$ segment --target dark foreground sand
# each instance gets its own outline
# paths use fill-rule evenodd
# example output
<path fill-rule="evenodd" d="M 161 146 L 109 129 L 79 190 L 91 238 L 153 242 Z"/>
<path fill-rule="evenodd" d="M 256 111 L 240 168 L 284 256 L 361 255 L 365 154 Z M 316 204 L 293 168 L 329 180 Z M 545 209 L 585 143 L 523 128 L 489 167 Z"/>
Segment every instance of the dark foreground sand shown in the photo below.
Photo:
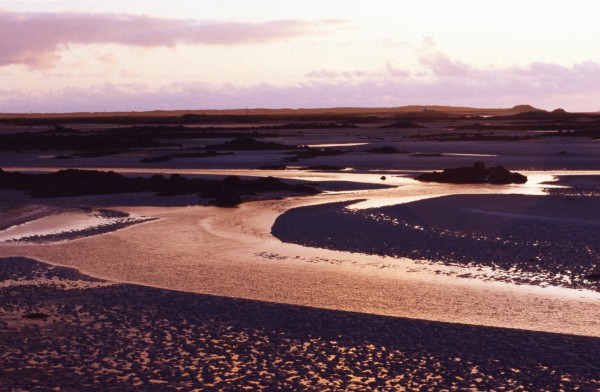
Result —
<path fill-rule="evenodd" d="M 451 195 L 384 207 L 359 210 L 347 209 L 353 202 L 333 203 L 292 209 L 277 218 L 271 232 L 282 241 L 323 248 L 425 260 L 462 266 L 487 267 L 489 272 L 485 278 L 531 284 L 551 285 L 600 291 L 600 282 L 587 278 L 600 272 L 600 205 L 598 197 L 553 195 L 543 196 L 521 195 Z"/>
<path fill-rule="evenodd" d="M 575 390 L 594 391 L 600 389 L 600 339 L 565 335 L 395 318 L 178 292 L 125 284 L 109 285 L 68 268 L 54 267 L 25 258 L 2 258 L 0 264 L 0 390 L 7 390 L 134 390 L 404 390 L 446 390 Z M 38 312 L 49 317 L 34 319 L 22 316 Z"/>

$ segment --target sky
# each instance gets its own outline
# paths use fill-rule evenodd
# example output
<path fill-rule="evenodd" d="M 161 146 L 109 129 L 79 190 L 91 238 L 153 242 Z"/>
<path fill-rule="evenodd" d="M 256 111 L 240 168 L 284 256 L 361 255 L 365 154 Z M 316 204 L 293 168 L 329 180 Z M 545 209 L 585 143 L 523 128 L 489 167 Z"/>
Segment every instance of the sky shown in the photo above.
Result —
<path fill-rule="evenodd" d="M 503 108 L 525 103 L 547 110 L 562 108 L 569 111 L 600 111 L 600 0 L 463 0 L 454 2 L 438 0 L 318 0 L 209 0 L 139 1 L 87 0 L 71 1 L 0 1 L 0 113 L 85 112 L 249 108 L 381 107 L 412 105 L 442 105 Z"/>

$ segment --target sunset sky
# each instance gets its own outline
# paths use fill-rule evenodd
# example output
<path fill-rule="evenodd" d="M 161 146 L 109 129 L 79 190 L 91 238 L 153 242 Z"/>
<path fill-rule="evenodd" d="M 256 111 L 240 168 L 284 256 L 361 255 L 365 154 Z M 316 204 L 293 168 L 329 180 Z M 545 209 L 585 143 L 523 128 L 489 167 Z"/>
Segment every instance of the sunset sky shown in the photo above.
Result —
<path fill-rule="evenodd" d="M 115 1 L 28 1 L 0 1 L 0 112 L 138 111 L 160 109 L 291 108 L 356 106 L 369 107 L 389 107 L 415 104 L 490 107 L 508 107 L 525 103 L 550 110 L 560 107 L 570 111 L 600 111 L 600 1 L 592 0 L 476 0 L 447 1 L 433 0 L 353 1 L 308 0 L 246 1 L 235 0 Z"/>

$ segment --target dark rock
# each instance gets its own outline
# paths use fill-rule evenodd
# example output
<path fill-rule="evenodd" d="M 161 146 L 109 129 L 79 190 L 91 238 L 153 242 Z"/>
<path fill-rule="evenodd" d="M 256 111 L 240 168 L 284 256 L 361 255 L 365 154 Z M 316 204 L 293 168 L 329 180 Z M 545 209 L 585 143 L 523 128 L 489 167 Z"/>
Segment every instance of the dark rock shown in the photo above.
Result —
<path fill-rule="evenodd" d="M 209 384 L 214 383 L 215 379 L 213 373 L 213 372 L 209 364 L 205 364 L 202 369 L 201 376 L 204 382 L 209 383 Z"/>
<path fill-rule="evenodd" d="M 401 119 L 391 124 L 380 127 L 383 128 L 399 128 L 406 129 L 423 128 L 424 126 L 418 124 L 410 119 Z"/>
<path fill-rule="evenodd" d="M 149 163 L 162 162 L 169 161 L 175 158 L 200 158 L 221 156 L 228 155 L 235 155 L 231 152 L 222 153 L 212 150 L 208 150 L 204 152 L 190 152 L 176 153 L 144 158 L 139 162 L 145 163 Z"/>
<path fill-rule="evenodd" d="M 172 158 L 172 156 L 168 155 L 162 155 L 160 156 L 144 158 L 139 161 L 142 163 L 150 163 L 163 162 L 170 161 Z"/>
<path fill-rule="evenodd" d="M 443 155 L 439 153 L 416 153 L 411 156 L 420 157 L 442 157 Z"/>
<path fill-rule="evenodd" d="M 267 177 L 263 177 L 256 179 L 255 183 L 258 188 L 265 190 L 280 190 L 286 187 L 284 185 L 283 183 L 280 179 L 270 176 Z"/>
<path fill-rule="evenodd" d="M 242 203 L 241 199 L 237 193 L 231 190 L 226 189 L 219 192 L 215 195 L 215 198 L 212 203 L 213 204 L 218 207 L 234 207 Z"/>
<path fill-rule="evenodd" d="M 366 149 L 365 152 L 382 154 L 405 154 L 408 152 L 406 151 L 400 150 L 394 147 L 390 146 L 384 146 L 380 147 L 367 150 Z"/>
<path fill-rule="evenodd" d="M 345 167 L 330 165 L 314 165 L 316 166 L 311 166 L 303 168 L 300 170 L 317 171 L 340 171 L 345 169 Z"/>
<path fill-rule="evenodd" d="M 476 162 L 473 164 L 473 168 L 476 170 L 481 171 L 485 170 L 485 164 L 482 162 Z"/>
<path fill-rule="evenodd" d="M 286 161 L 291 162 L 295 162 L 301 159 L 306 159 L 325 156 L 335 156 L 347 153 L 350 151 L 341 150 L 326 148 L 321 149 L 313 148 L 307 148 L 309 147 L 301 149 L 303 150 L 301 151 L 294 152 L 292 157 L 286 158 Z"/>
<path fill-rule="evenodd" d="M 416 177 L 417 180 L 425 182 L 436 182 L 462 184 L 473 183 L 485 183 L 501 185 L 502 184 L 512 184 L 510 183 L 522 184 L 527 182 L 527 177 L 519 173 L 509 171 L 501 166 L 486 168 L 483 162 L 477 162 L 471 167 L 463 167 L 446 169 L 442 172 L 433 172 L 420 175 Z"/>
<path fill-rule="evenodd" d="M 236 150 L 240 151 L 263 150 L 285 150 L 296 149 L 296 146 L 290 146 L 278 143 L 272 142 L 265 142 L 259 141 L 253 138 L 247 137 L 244 137 L 231 140 L 222 144 L 209 146 L 208 148 L 215 150 Z"/>
<path fill-rule="evenodd" d="M 584 276 L 585 279 L 591 281 L 596 281 L 596 282 L 600 281 L 600 273 L 591 273 L 593 274 L 588 274 Z"/>
<path fill-rule="evenodd" d="M 239 189 L 243 186 L 243 182 L 239 176 L 226 176 L 222 181 L 222 183 L 225 188 L 232 189 Z"/>
<path fill-rule="evenodd" d="M 38 312 L 33 312 L 35 313 L 29 313 L 25 315 L 21 316 L 24 318 L 31 319 L 42 319 L 44 320 L 48 318 L 50 316 L 46 314 Z"/>
<path fill-rule="evenodd" d="M 159 175 L 155 175 L 149 178 L 140 177 L 130 178 L 117 173 L 92 170 L 83 170 L 69 169 L 47 174 L 32 174 L 16 172 L 7 172 L 0 170 L 0 189 L 11 189 L 27 191 L 34 197 L 60 197 L 99 194 L 110 194 L 140 192 L 156 192 L 160 195 L 168 196 L 185 194 L 200 193 L 208 197 L 219 196 L 224 189 L 240 194 L 252 194 L 266 191 L 281 190 L 312 194 L 319 193 L 319 190 L 312 186 L 300 184 L 289 184 L 273 177 L 253 180 L 243 180 L 235 176 L 230 176 L 221 181 L 196 178 L 188 179 L 178 174 L 173 174 L 167 179 Z M 232 199 L 229 194 L 226 198 Z"/>
<path fill-rule="evenodd" d="M 259 167 L 258 168 L 258 169 L 265 170 L 286 170 L 287 168 L 287 166 L 285 165 L 281 165 L 275 164 L 273 165 L 263 165 Z"/>

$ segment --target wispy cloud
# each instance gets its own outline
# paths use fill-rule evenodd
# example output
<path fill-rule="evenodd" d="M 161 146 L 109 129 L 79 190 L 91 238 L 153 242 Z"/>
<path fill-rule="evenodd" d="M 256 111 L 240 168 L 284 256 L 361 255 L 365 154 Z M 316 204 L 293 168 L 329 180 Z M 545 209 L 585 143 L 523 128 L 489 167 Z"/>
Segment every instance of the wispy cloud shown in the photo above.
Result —
<path fill-rule="evenodd" d="M 278 20 L 255 23 L 186 20 L 168 19 L 144 16 L 116 14 L 52 13 L 20 13 L 0 11 L 0 66 L 12 64 L 25 64 L 34 67 L 48 67 L 55 63 L 61 50 L 72 44 L 119 44 L 144 47 L 173 46 L 178 44 L 227 45 L 257 44 L 326 32 L 328 28 L 336 28 L 345 22 L 338 20 L 330 20 L 314 22 L 303 20 Z"/>
<path fill-rule="evenodd" d="M 575 93 L 600 92 L 600 64 L 593 61 L 587 61 L 568 66 L 546 62 L 533 62 L 524 66 L 494 67 L 479 67 L 453 59 L 441 52 L 435 51 L 422 56 L 420 60 L 424 73 L 431 78 L 431 83 L 439 87 L 451 85 L 462 88 L 463 94 L 468 97 L 470 92 L 480 97 L 482 93 L 495 94 L 517 94 L 538 96 Z"/>
<path fill-rule="evenodd" d="M 330 80 L 337 79 L 345 79 L 343 80 L 352 79 L 359 79 L 369 75 L 369 72 L 357 70 L 353 71 L 342 71 L 338 72 L 326 69 L 321 69 L 309 72 L 305 76 L 312 79 L 326 79 Z"/>
<path fill-rule="evenodd" d="M 440 77 L 467 76 L 479 73 L 477 69 L 465 63 L 458 61 L 452 59 L 442 52 L 431 52 L 424 55 L 422 55 L 420 59 L 421 64 L 432 71 L 435 76 Z"/>
<path fill-rule="evenodd" d="M 560 107 L 573 111 L 600 110 L 600 63 L 587 61 L 568 66 L 545 62 L 535 62 L 519 66 L 479 66 L 456 59 L 434 48 L 425 52 L 416 53 L 420 69 L 404 70 L 401 64 L 389 62 L 376 71 L 338 71 L 321 68 L 305 74 L 304 80 L 293 84 L 256 83 L 251 85 L 229 84 L 213 84 L 200 80 L 171 83 L 160 86 L 141 83 L 137 84 L 102 84 L 32 92 L 0 91 L 0 112 L 45 112 L 142 110 L 165 109 L 192 109 L 266 107 L 397 106 L 412 104 L 433 104 L 484 107 L 508 107 L 525 102 L 548 110 Z M 108 55 L 106 61 L 112 61 Z"/>

